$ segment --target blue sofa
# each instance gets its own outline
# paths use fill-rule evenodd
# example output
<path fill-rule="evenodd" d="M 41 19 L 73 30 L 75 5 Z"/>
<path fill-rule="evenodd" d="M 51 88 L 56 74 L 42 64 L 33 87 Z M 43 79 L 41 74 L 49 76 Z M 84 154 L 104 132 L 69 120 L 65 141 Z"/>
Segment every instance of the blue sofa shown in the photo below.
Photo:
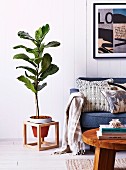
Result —
<path fill-rule="evenodd" d="M 81 129 L 82 127 L 82 132 L 86 130 L 99 127 L 100 124 L 107 124 L 113 119 L 118 119 L 123 123 L 121 124 L 126 124 L 126 113 L 123 113 L 113 114 L 109 112 L 104 112 L 98 111 L 100 112 L 87 112 L 83 113 L 83 111 L 80 118 Z M 104 80 L 109 78 L 93 78 L 79 77 L 79 79 L 90 81 L 99 81 Z M 125 83 L 126 83 L 126 78 L 113 78 L 115 84 L 116 83 L 120 83 L 118 84 Z M 70 93 L 77 92 L 80 90 L 78 89 L 72 88 L 71 90 L 70 88 Z"/>

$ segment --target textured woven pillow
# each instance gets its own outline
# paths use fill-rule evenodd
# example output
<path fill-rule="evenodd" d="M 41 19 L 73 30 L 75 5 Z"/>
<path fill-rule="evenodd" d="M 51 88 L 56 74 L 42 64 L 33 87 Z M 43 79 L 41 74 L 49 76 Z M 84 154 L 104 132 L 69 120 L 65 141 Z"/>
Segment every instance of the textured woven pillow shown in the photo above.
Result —
<path fill-rule="evenodd" d="M 85 98 L 84 107 L 83 105 L 83 110 L 84 112 L 97 111 L 110 111 L 108 103 L 105 97 L 101 94 L 101 90 L 107 91 L 106 90 L 110 89 L 110 86 L 108 85 L 108 81 L 111 82 L 113 82 L 113 79 L 109 79 L 102 81 L 89 81 L 85 80 L 77 79 L 76 84 L 77 82 L 77 87 L 78 87 L 80 92 L 84 94 Z"/>
<path fill-rule="evenodd" d="M 102 93 L 106 98 L 109 104 L 111 113 L 115 113 L 126 112 L 126 91 L 122 90 L 110 90 L 106 91 L 101 91 Z"/>

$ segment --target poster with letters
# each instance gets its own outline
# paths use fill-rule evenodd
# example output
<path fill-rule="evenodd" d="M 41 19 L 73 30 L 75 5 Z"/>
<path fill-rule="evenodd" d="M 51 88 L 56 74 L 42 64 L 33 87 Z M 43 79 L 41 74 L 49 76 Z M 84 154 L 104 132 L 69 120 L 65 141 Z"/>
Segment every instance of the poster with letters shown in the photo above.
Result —
<path fill-rule="evenodd" d="M 126 3 L 94 3 L 93 6 L 93 58 L 97 59 L 100 58 L 126 58 Z"/>

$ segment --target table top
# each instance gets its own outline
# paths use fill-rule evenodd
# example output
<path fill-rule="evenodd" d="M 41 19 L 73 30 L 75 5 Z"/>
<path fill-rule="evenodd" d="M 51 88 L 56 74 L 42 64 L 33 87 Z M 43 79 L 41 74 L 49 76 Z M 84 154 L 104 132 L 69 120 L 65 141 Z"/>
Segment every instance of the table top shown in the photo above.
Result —
<path fill-rule="evenodd" d="M 117 150 L 126 150 L 126 140 L 122 139 L 121 140 L 119 139 L 113 139 L 109 140 L 111 139 L 105 140 L 107 139 L 101 140 L 100 138 L 100 140 L 97 138 L 96 131 L 100 130 L 97 128 L 95 129 L 93 129 L 85 131 L 82 136 L 83 141 L 87 144 L 93 146 L 101 148 L 103 148 Z"/>

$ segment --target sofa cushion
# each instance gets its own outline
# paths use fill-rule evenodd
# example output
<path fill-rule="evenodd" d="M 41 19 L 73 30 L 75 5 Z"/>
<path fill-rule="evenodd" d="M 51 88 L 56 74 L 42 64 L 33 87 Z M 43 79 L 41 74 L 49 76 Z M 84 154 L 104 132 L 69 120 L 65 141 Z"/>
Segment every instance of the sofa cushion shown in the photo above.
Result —
<path fill-rule="evenodd" d="M 118 83 L 123 84 L 121 83 L 126 83 L 126 78 L 113 78 L 114 82 L 114 83 Z"/>
<path fill-rule="evenodd" d="M 79 89 L 80 92 L 84 94 L 85 98 L 84 104 L 83 111 L 87 112 L 92 111 L 109 111 L 109 108 L 108 103 L 105 97 L 101 94 L 101 90 L 107 91 L 106 90 L 110 89 L 110 87 L 108 83 L 108 82 L 112 82 L 113 81 L 112 79 L 108 79 L 101 81 L 89 81 L 85 80 L 77 79 L 77 85 Z"/>
<path fill-rule="evenodd" d="M 126 91 L 120 90 L 109 90 L 107 91 L 101 91 L 106 98 L 109 104 L 111 113 L 115 113 L 126 112 Z"/>
<path fill-rule="evenodd" d="M 110 84 L 111 90 L 122 90 L 126 91 L 126 83 L 121 84 L 117 83 L 108 82 L 109 86 Z"/>
<path fill-rule="evenodd" d="M 112 114 L 109 112 L 91 112 L 93 113 L 87 112 L 85 112 L 81 114 L 80 123 L 82 128 L 98 128 L 99 126 L 99 125 L 103 124 L 107 124 L 113 119 L 118 119 L 120 120 L 122 124 L 126 124 L 126 113 Z"/>

